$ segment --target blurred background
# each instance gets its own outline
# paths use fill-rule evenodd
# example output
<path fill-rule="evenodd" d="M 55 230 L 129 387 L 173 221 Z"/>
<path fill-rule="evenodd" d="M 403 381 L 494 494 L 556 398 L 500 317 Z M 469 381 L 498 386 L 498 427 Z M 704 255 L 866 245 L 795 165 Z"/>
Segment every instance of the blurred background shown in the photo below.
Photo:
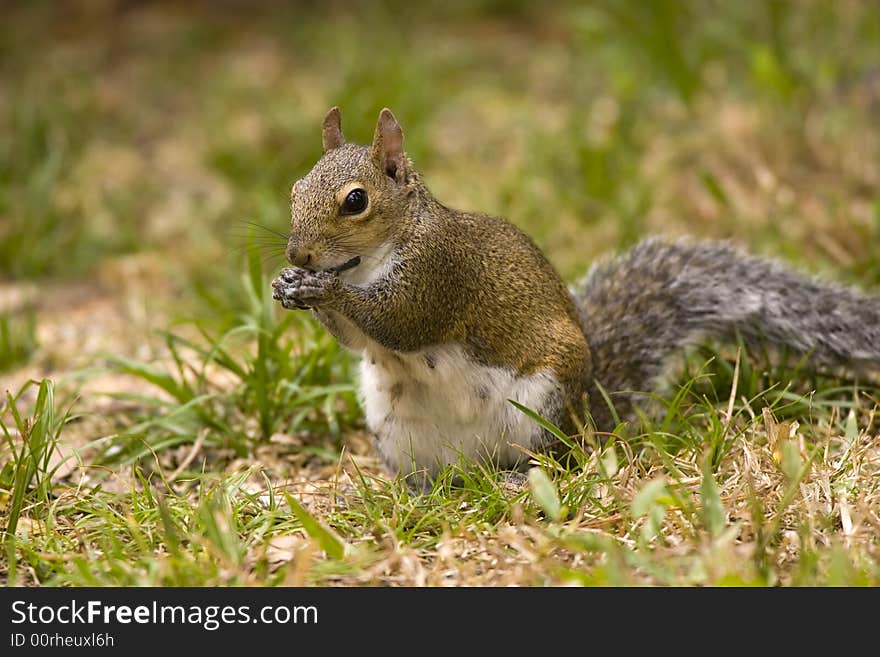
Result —
<path fill-rule="evenodd" d="M 560 580 L 553 542 L 534 558 L 528 520 L 515 550 L 491 538 L 517 528 L 523 510 L 502 494 L 492 472 L 424 501 L 389 483 L 370 445 L 354 391 L 355 360 L 303 312 L 280 312 L 269 296 L 269 281 L 282 265 L 290 187 L 321 155 L 320 123 L 329 106 L 340 105 L 347 138 L 367 142 L 381 107 L 390 106 L 404 127 L 407 150 L 436 196 L 447 205 L 506 216 L 531 234 L 568 281 L 575 283 L 594 260 L 652 234 L 726 238 L 814 273 L 877 290 L 880 276 L 880 4 L 826 0 L 739 2 L 712 0 L 271 2 L 5 1 L 0 25 L 0 520 L 14 540 L 0 556 L 0 584 L 193 584 L 338 581 L 425 583 L 419 563 L 442 581 L 541 583 Z M 659 431 L 648 434 L 637 467 L 609 447 L 615 504 L 589 455 L 567 475 L 554 470 L 564 506 L 606 530 L 607 542 L 561 552 L 600 565 L 577 582 L 871 583 L 877 581 L 876 441 L 859 439 L 859 427 L 873 427 L 877 395 L 844 378 L 809 377 L 728 352 L 703 377 L 711 352 L 698 354 Z M 645 531 L 665 515 L 663 479 L 688 476 L 690 525 L 669 513 L 670 549 L 654 551 Z M 307 525 L 325 553 L 345 557 L 349 551 L 279 495 L 289 492 L 362 550 L 355 558 L 321 559 L 301 534 Z M 702 456 L 713 451 L 732 528 L 741 527 L 735 555 L 727 528 L 711 543 L 702 527 L 724 527 L 722 499 Z M 623 535 L 643 545 L 626 563 L 655 565 L 619 573 Z M 461 559 L 447 564 L 449 531 L 461 541 Z M 808 456 L 797 425 L 821 447 Z M 740 477 L 758 467 L 758 489 Z M 819 453 L 814 479 L 801 478 Z M 789 558 L 799 535 L 803 559 Z M 740 395 L 732 431 L 733 389 Z M 340 506 L 338 492 L 357 491 Z M 805 490 L 797 512 L 786 509 Z"/>
<path fill-rule="evenodd" d="M 575 281 L 595 258 L 654 233 L 731 238 L 758 252 L 787 258 L 808 269 L 870 286 L 880 282 L 880 11 L 876 3 L 821 0 L 733 3 L 717 1 L 477 2 L 161 2 L 85 0 L 5 3 L 0 32 L 0 362 L 6 387 L 29 376 L 51 375 L 91 363 L 103 351 L 148 356 L 151 330 L 184 316 L 221 324 L 246 302 L 240 283 L 248 251 L 256 247 L 268 273 L 281 266 L 283 249 L 259 229 L 249 247 L 250 221 L 284 233 L 290 185 L 320 157 L 320 120 L 329 106 L 340 104 L 347 137 L 366 142 L 382 106 L 392 107 L 405 129 L 407 149 L 436 195 L 448 205 L 504 215 L 532 234 L 569 281 Z"/>

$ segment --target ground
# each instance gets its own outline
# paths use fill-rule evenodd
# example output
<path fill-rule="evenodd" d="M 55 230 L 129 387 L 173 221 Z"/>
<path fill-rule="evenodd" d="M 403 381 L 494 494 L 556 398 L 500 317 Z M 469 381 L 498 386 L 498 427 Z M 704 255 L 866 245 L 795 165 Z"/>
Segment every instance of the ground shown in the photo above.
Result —
<path fill-rule="evenodd" d="M 0 516 L 8 532 L 0 579 L 15 585 L 195 584 L 450 585 L 643 584 L 880 584 L 880 450 L 877 373 L 815 372 L 788 357 L 711 344 L 682 361 L 649 416 L 603 445 L 586 429 L 553 455 L 536 455 L 522 478 L 469 463 L 447 471 L 429 494 L 416 494 L 384 472 L 371 448 L 354 392 L 356 361 L 306 316 L 274 307 L 268 283 L 282 264 L 290 187 L 320 155 L 320 120 L 329 106 L 340 105 L 347 137 L 365 142 L 383 105 L 391 107 L 405 129 L 407 150 L 436 196 L 448 205 L 503 215 L 529 232 L 568 281 L 576 282 L 594 260 L 652 234 L 724 238 L 818 275 L 877 291 L 880 280 L 880 67 L 880 11 L 865 2 L 779 2 L 733 6 L 693 2 L 511 3 L 447 3 L 441 11 L 397 2 L 254 8 L 247 3 L 22 3 L 7 10 L 0 36 L 0 390 L 10 392 L 0 407 Z"/>

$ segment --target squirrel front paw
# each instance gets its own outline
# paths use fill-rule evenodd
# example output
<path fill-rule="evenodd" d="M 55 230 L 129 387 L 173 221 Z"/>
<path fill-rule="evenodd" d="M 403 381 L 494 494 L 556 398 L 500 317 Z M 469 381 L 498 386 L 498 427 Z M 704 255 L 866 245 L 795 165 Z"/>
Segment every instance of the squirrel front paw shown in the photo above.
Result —
<path fill-rule="evenodd" d="M 320 271 L 316 272 L 296 267 L 283 269 L 278 276 L 272 283 L 274 299 L 280 301 L 283 307 L 287 309 L 304 309 L 314 307 L 326 301 L 330 294 L 338 283 L 338 276 L 332 272 Z"/>

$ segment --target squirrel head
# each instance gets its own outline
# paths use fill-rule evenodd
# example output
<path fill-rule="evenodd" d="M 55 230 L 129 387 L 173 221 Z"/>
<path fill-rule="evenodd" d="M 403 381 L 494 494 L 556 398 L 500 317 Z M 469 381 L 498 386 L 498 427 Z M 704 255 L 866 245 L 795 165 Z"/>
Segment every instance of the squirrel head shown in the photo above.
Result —
<path fill-rule="evenodd" d="M 291 228 L 286 255 L 291 264 L 313 270 L 340 269 L 369 266 L 373 254 L 394 240 L 401 229 L 403 212 L 411 185 L 411 165 L 403 150 L 403 131 L 391 111 L 386 108 L 379 115 L 372 144 L 364 146 L 347 142 L 342 134 L 340 110 L 334 106 L 324 118 L 322 131 L 323 155 L 308 174 L 293 185 L 291 196 Z"/>

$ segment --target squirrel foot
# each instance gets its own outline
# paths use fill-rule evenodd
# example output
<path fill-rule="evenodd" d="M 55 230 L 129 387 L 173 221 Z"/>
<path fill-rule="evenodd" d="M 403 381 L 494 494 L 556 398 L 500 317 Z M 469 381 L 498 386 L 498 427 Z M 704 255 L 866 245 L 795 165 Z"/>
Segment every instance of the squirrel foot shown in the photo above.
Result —
<path fill-rule="evenodd" d="M 283 269 L 278 276 L 272 283 L 274 299 L 280 301 L 283 307 L 287 309 L 306 309 L 319 304 L 327 298 L 328 294 L 339 280 L 335 272 L 321 271 L 316 272 L 296 267 Z"/>

